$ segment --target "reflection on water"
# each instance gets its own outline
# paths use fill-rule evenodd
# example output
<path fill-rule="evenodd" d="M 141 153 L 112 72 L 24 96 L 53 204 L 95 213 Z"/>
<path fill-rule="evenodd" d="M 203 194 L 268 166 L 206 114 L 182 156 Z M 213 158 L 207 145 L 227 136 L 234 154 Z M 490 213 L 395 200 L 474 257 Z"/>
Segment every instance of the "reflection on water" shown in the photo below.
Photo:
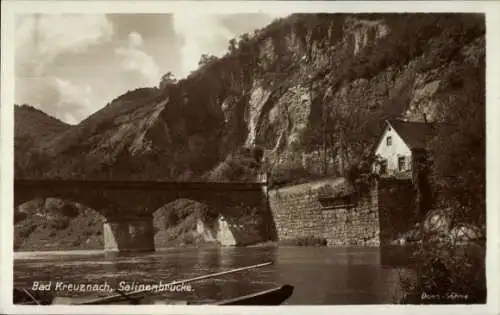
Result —
<path fill-rule="evenodd" d="M 274 261 L 273 265 L 199 281 L 192 283 L 193 292 L 164 292 L 155 294 L 173 299 L 193 301 L 206 303 L 247 294 L 284 284 L 295 285 L 295 292 L 286 304 L 375 304 L 392 303 L 398 288 L 398 275 L 402 269 L 382 267 L 380 250 L 363 248 L 353 249 L 341 249 L 314 247 L 266 247 L 243 248 L 235 247 L 202 249 L 190 248 L 160 250 L 154 253 L 136 254 L 106 254 L 102 251 L 42 253 L 15 253 L 14 276 L 15 286 L 31 288 L 33 281 L 63 281 L 69 283 L 97 283 L 108 282 L 112 287 L 123 281 L 150 284 L 186 279 L 239 267 Z M 84 296 L 90 294 L 83 292 L 61 292 L 56 293 L 62 296 Z M 95 292 L 91 295 L 107 295 Z"/>

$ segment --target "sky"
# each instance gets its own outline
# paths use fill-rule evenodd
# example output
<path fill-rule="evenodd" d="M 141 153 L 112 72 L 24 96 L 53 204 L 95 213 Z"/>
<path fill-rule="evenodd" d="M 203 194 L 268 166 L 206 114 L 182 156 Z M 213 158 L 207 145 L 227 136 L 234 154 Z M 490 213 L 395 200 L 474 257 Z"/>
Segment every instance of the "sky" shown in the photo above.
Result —
<path fill-rule="evenodd" d="M 157 86 L 162 75 L 170 71 L 179 79 L 184 77 L 197 68 L 201 54 L 207 53 L 219 56 L 225 53 L 230 39 L 263 27 L 279 17 L 265 14 L 199 15 L 177 14 L 25 14 L 16 16 L 15 53 L 15 104 L 30 104 L 67 123 L 76 124 L 118 96 L 128 91 L 141 87 Z"/>

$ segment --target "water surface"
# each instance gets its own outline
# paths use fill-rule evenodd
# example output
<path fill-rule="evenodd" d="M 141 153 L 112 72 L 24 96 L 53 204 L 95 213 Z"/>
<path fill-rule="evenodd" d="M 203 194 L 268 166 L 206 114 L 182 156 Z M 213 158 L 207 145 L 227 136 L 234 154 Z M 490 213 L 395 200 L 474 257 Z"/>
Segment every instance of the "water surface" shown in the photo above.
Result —
<path fill-rule="evenodd" d="M 14 284 L 18 287 L 32 288 L 33 282 L 60 281 L 67 283 L 101 283 L 105 281 L 114 287 L 121 281 L 138 284 L 152 284 L 192 278 L 198 276 L 271 261 L 272 265 L 261 268 L 194 282 L 191 292 L 163 292 L 155 294 L 176 300 L 185 300 L 193 302 L 207 303 L 248 294 L 284 284 L 295 285 L 295 292 L 285 304 L 379 304 L 394 303 L 394 299 L 400 294 L 399 277 L 404 269 L 382 266 L 380 250 L 376 248 L 279 247 L 263 247 L 243 248 L 222 247 L 220 248 L 188 248 L 160 249 L 153 253 L 135 254 L 112 254 L 101 251 L 31 252 L 17 252 L 14 256 Z M 72 292 L 63 290 L 56 293 L 61 296 L 89 296 L 89 292 Z M 92 291 L 91 296 L 101 296 L 106 294 Z"/>

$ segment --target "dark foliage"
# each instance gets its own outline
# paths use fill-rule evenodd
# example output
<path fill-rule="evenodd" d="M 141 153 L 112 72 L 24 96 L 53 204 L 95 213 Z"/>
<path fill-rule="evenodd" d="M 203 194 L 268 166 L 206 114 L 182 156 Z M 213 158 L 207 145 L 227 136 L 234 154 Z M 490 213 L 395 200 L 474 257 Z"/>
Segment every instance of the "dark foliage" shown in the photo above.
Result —
<path fill-rule="evenodd" d="M 73 218 L 79 215 L 81 209 L 78 208 L 75 204 L 69 203 L 65 203 L 61 208 L 61 214 L 66 217 Z"/>
<path fill-rule="evenodd" d="M 291 161 L 293 162 L 287 163 L 282 163 L 272 168 L 269 177 L 269 182 L 270 188 L 277 188 L 285 186 L 290 185 L 298 184 L 307 182 L 311 180 L 322 178 L 322 176 L 310 172 L 305 169 L 300 163 Z"/>
<path fill-rule="evenodd" d="M 234 182 L 256 181 L 259 174 L 261 174 L 262 150 L 259 148 L 252 149 L 243 147 L 228 155 L 228 157 L 212 171 L 206 175 L 206 179 L 213 181 L 236 181 Z"/>
<path fill-rule="evenodd" d="M 25 212 L 15 211 L 14 212 L 14 224 L 16 224 L 26 219 L 28 216 Z"/>
<path fill-rule="evenodd" d="M 462 246 L 448 242 L 430 240 L 416 250 L 413 254 L 412 260 L 419 264 L 422 271 L 419 279 L 415 280 L 410 278 L 404 277 L 402 283 L 405 293 L 404 297 L 400 302 L 406 304 L 465 304 L 486 303 L 486 278 L 485 253 L 483 247 L 473 244 Z"/>
<path fill-rule="evenodd" d="M 69 224 L 69 219 L 63 216 L 56 216 L 54 217 L 50 217 L 52 218 L 46 220 L 45 223 L 44 227 L 46 227 L 50 229 L 61 230 L 65 229 Z"/>
<path fill-rule="evenodd" d="M 157 89 L 146 87 L 142 87 L 144 88 L 139 88 L 132 90 L 130 90 L 116 98 L 111 101 L 108 105 L 112 103 L 119 102 L 130 102 L 139 101 L 143 100 L 143 99 L 151 96 L 152 92 L 153 92 Z"/>
<path fill-rule="evenodd" d="M 441 115 L 448 122 L 437 127 L 438 134 L 431 146 L 431 156 L 414 164 L 415 173 L 414 180 L 417 192 L 417 204 L 416 213 L 421 220 L 430 208 L 451 209 L 450 223 L 452 228 L 465 223 L 478 227 L 485 234 L 485 106 L 485 77 L 484 56 L 480 56 L 479 68 L 466 64 L 457 67 L 454 73 L 445 78 L 441 97 L 447 101 L 448 107 L 441 108 Z M 421 223 L 420 239 L 421 243 L 414 255 L 418 258 L 417 280 L 404 280 L 406 295 L 402 303 L 429 304 L 486 303 L 485 257 L 484 242 L 468 242 L 464 244 L 452 239 L 442 239 L 430 231 L 424 231 Z"/>
<path fill-rule="evenodd" d="M 196 202 L 190 200 L 184 199 L 179 199 L 169 204 L 164 207 L 164 224 L 163 228 L 171 228 L 176 226 L 183 222 L 186 218 L 196 212 L 198 211 L 196 210 L 202 206 Z"/>
<path fill-rule="evenodd" d="M 376 46 L 372 44 L 366 47 L 352 62 L 351 67 L 346 67 L 347 80 L 351 81 L 357 78 L 364 78 L 368 79 L 376 75 L 382 70 L 391 66 L 403 67 L 411 60 L 430 52 L 436 55 L 432 59 L 437 58 L 436 64 L 441 64 L 456 56 L 459 49 L 479 36 L 484 35 L 485 31 L 484 15 L 474 15 L 466 14 L 460 15 L 454 14 L 395 14 L 384 18 L 391 30 L 391 36 L 385 36 Z M 447 42 L 438 50 L 430 49 L 434 39 L 439 37 L 445 34 Z"/>
<path fill-rule="evenodd" d="M 450 101 L 452 106 L 442 109 L 442 113 L 451 124 L 440 126 L 438 131 L 440 135 L 432 145 L 433 157 L 433 163 L 432 176 L 436 192 L 436 202 L 437 206 L 453 207 L 456 211 L 456 219 L 470 221 L 481 226 L 485 223 L 485 182 L 486 178 L 485 115 L 485 71 L 484 56 L 482 56 L 480 66 L 476 67 L 469 65 L 458 66 L 456 72 L 450 75 L 443 97 Z M 463 93 L 455 93 L 458 89 Z"/>

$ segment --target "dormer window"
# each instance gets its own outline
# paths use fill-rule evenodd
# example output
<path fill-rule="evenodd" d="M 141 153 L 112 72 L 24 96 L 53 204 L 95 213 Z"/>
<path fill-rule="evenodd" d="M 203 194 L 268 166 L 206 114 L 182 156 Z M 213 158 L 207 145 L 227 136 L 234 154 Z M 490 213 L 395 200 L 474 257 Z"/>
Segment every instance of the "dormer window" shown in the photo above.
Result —
<path fill-rule="evenodd" d="M 391 146 L 392 144 L 392 137 L 390 136 L 389 135 L 386 139 L 386 144 L 387 146 Z"/>

